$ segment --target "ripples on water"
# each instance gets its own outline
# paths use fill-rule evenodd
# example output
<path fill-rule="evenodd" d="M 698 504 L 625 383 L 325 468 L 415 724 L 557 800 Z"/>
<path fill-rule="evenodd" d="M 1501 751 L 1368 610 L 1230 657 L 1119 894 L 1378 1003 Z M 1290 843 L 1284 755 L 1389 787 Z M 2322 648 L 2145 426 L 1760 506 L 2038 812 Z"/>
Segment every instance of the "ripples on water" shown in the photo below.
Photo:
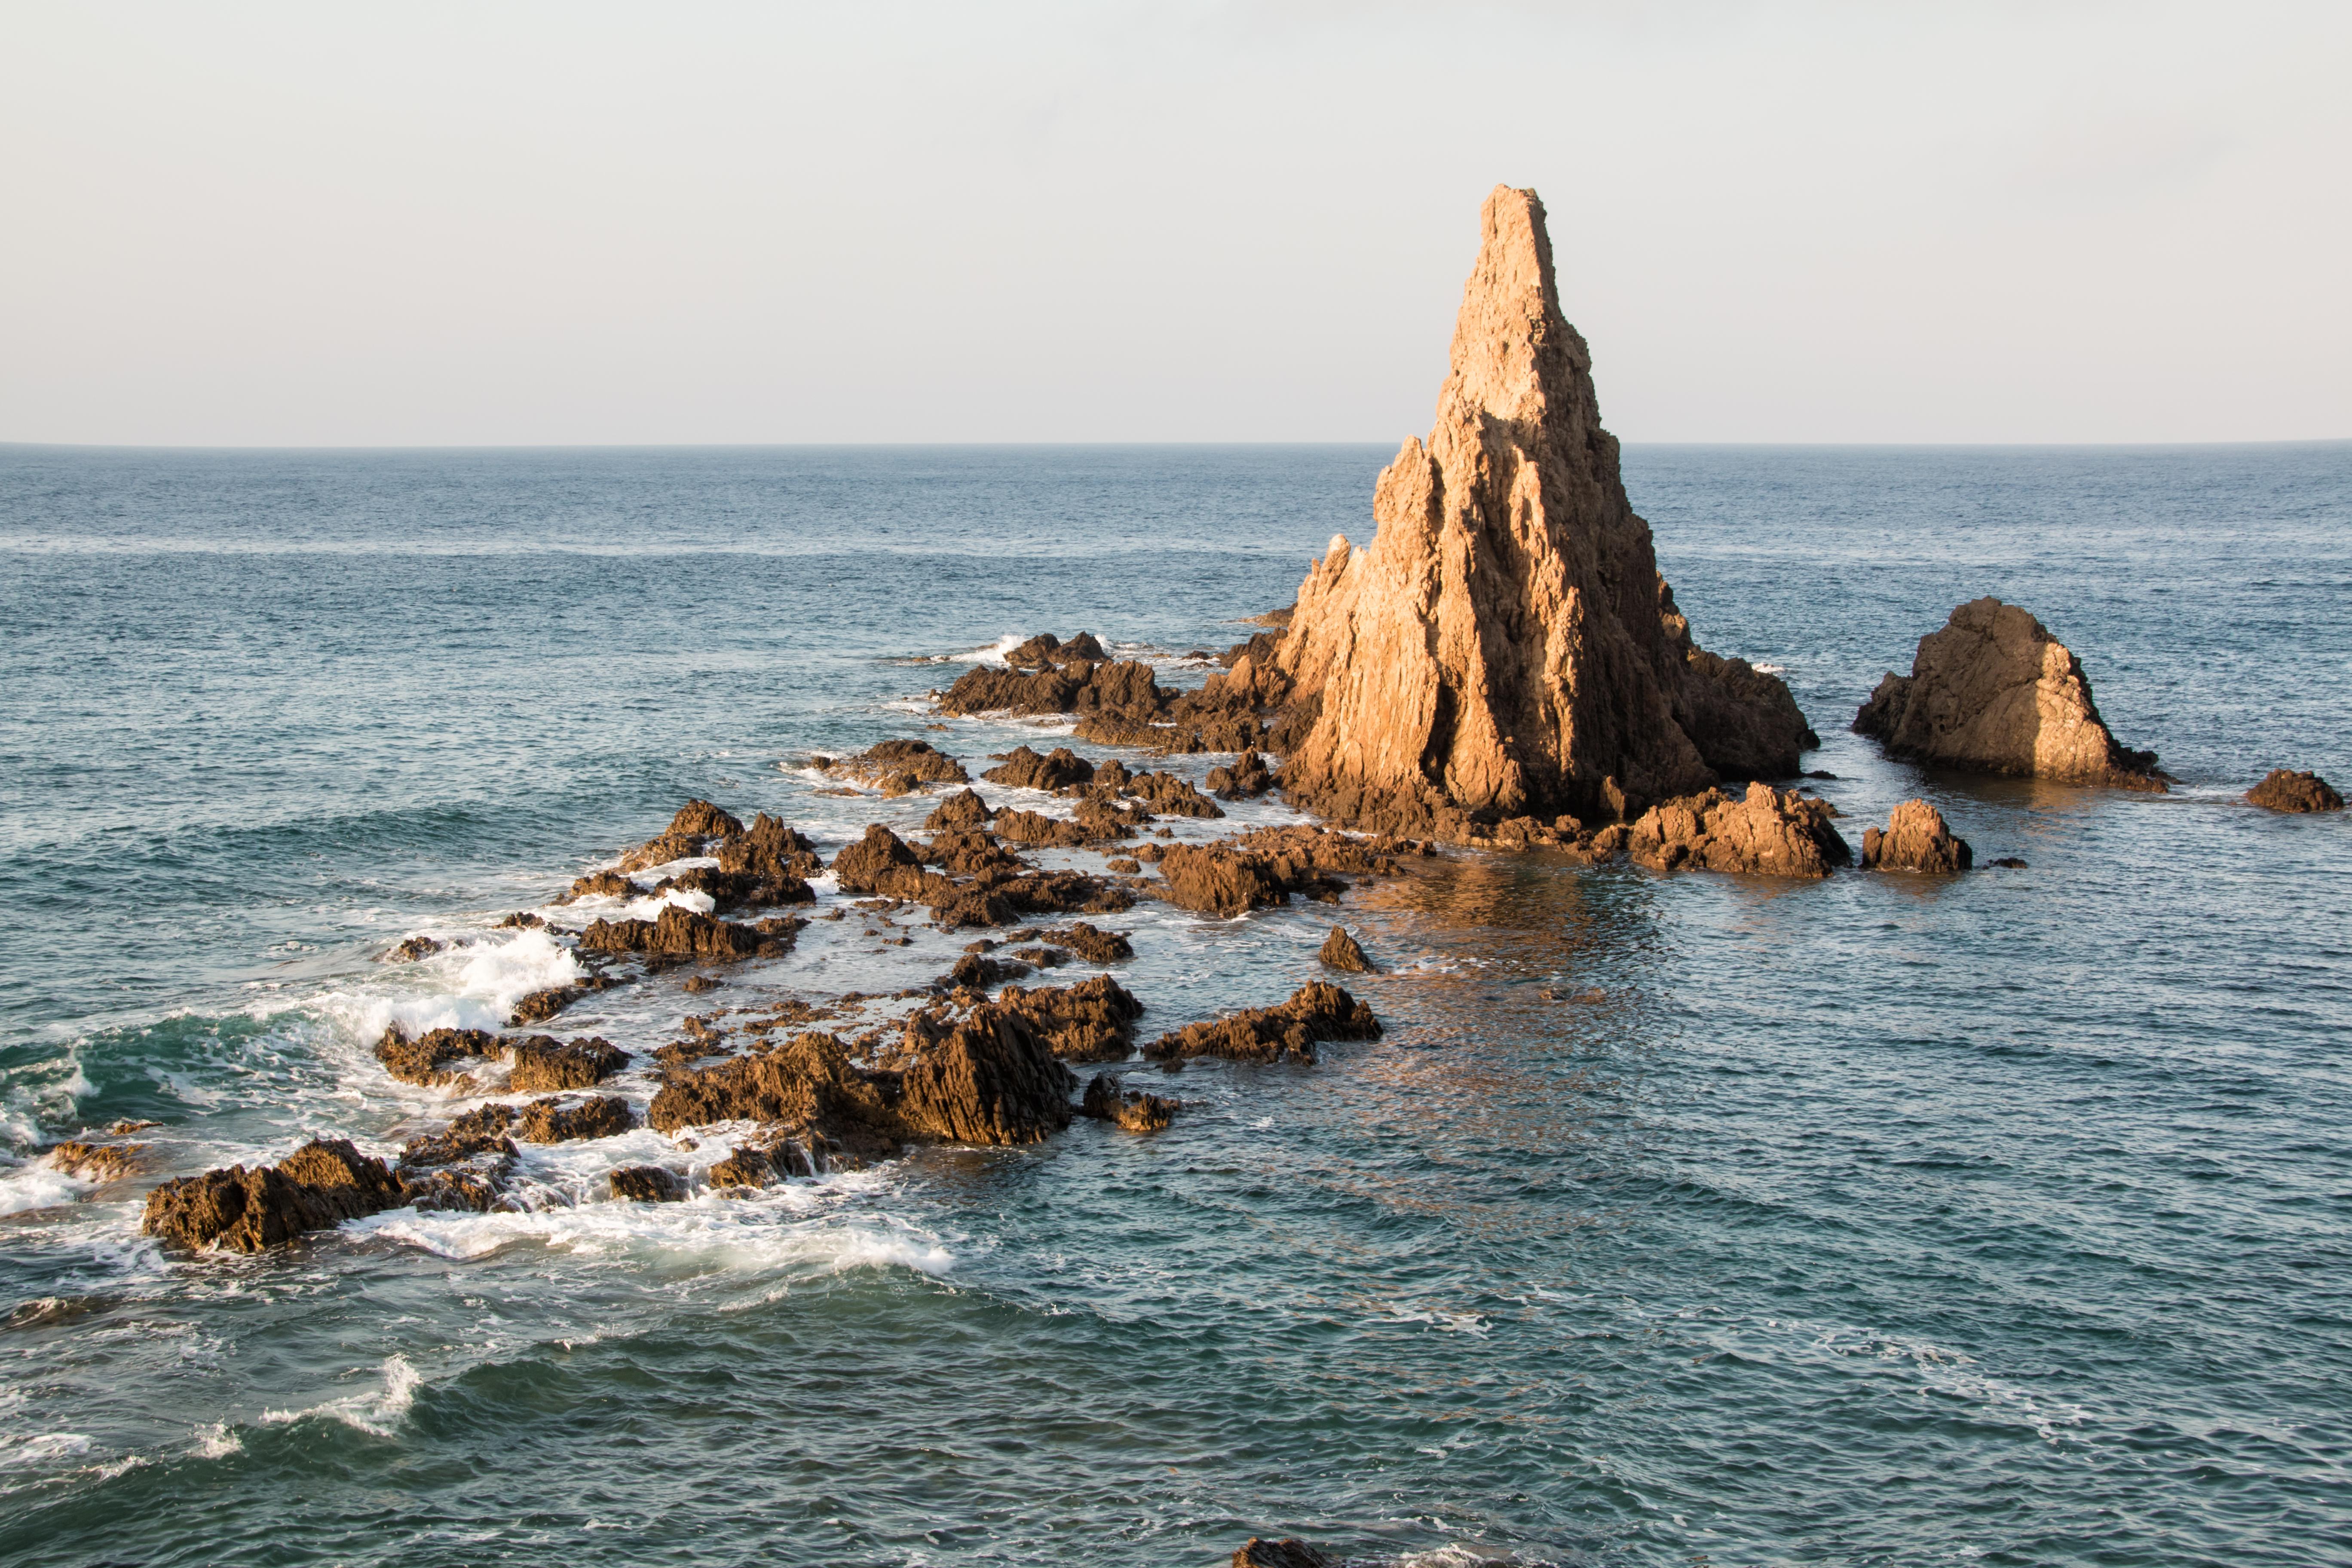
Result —
<path fill-rule="evenodd" d="M 169 1262 L 136 1237 L 137 1207 L 24 1162 L 38 1141 L 140 1118 L 174 1169 L 273 1156 L 315 1131 L 393 1143 L 436 1105 L 376 1071 L 364 1043 L 384 1016 L 488 1016 L 561 957 L 487 928 L 701 795 L 790 816 L 828 846 L 927 806 L 820 795 L 785 761 L 919 730 L 914 697 L 1011 632 L 1087 629 L 1165 657 L 1236 639 L 1230 617 L 1283 601 L 1333 531 L 1360 536 L 1380 449 L 212 455 L 0 450 L 8 642 L 0 656 L 0 898 L 14 916 L 0 979 L 0 1557 L 60 1562 L 676 1562 L 1209 1563 L 1254 1530 L 1297 1531 L 1374 1562 L 2311 1563 L 2351 1551 L 2347 826 L 2232 804 L 2272 764 L 2352 775 L 2352 447 L 2156 452 L 1634 450 L 1628 481 L 1704 643 L 1787 667 L 1853 836 L 1906 794 L 1927 793 L 1979 850 L 2031 862 L 1945 884 L 1853 875 L 1800 888 L 1455 855 L 1350 899 L 1345 916 L 1390 970 L 1361 984 L 1391 1030 L 1309 1068 L 1193 1065 L 1174 1129 L 1141 1141 L 1087 1124 L 1029 1151 L 949 1151 L 747 1201 L 573 1205 L 656 1137 L 530 1154 L 546 1206 L 522 1215 L 382 1215 L 282 1257 Z M 1991 591 L 2030 605 L 2085 657 L 2110 721 L 2186 781 L 2167 799 L 1935 776 L 1885 763 L 1842 728 L 1867 688 L 1958 600 Z M 1128 973 L 1154 1028 L 1283 994 L 1313 972 L 1320 908 L 1220 923 L 1145 908 Z M 901 956 L 819 923 L 790 961 L 731 983 L 835 991 L 937 973 L 959 944 L 929 932 Z M 640 1049 L 667 1037 L 688 999 L 631 988 L 575 1018 Z M 401 971 L 369 960 L 414 930 L 485 944 Z M 1024 731 L 963 722 L 938 740 L 974 761 Z"/>

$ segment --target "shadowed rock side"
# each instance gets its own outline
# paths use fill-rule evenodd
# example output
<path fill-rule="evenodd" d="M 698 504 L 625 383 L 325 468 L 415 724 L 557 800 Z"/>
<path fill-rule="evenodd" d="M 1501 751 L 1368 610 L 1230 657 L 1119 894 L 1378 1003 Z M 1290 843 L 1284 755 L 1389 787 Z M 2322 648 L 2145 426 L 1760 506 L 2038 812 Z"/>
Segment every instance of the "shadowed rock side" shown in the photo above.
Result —
<path fill-rule="evenodd" d="M 224 1249 L 251 1253 L 294 1240 L 298 1237 L 403 1203 L 400 1184 L 382 1161 L 362 1154 L 346 1140 L 312 1141 L 274 1167 L 232 1167 L 165 1182 L 149 1194 L 142 1232 L 192 1250 L 216 1244 Z"/>
<path fill-rule="evenodd" d="M 1944 627 L 1920 639 L 1910 676 L 1888 673 L 1855 716 L 1853 731 L 1878 739 L 1890 754 L 1961 770 L 2161 792 L 2167 787 L 2154 752 L 2132 751 L 2117 743 L 2099 715 L 2081 661 L 2025 610 L 1988 596 L 1957 606 Z"/>
<path fill-rule="evenodd" d="M 1320 981 L 1308 983 L 1278 1006 L 1246 1010 L 1192 1026 L 1156 1039 L 1142 1050 L 1145 1057 L 1164 1061 L 1205 1056 L 1268 1062 L 1288 1058 L 1312 1064 L 1317 1058 L 1317 1041 L 1376 1039 L 1382 1028 L 1370 1008 L 1345 990 Z"/>
<path fill-rule="evenodd" d="M 2273 771 L 2244 797 L 2252 805 L 2281 813 L 2312 813 L 2345 810 L 2344 798 L 2315 773 L 2277 769 Z"/>
<path fill-rule="evenodd" d="M 1319 962 L 1328 966 L 1346 973 L 1371 973 L 1374 967 L 1360 943 L 1341 926 L 1333 925 L 1318 953 Z"/>
<path fill-rule="evenodd" d="M 1265 1539 L 1253 1536 L 1236 1550 L 1231 1561 L 1232 1568 L 1339 1568 L 1334 1559 L 1298 1538 Z"/>
<path fill-rule="evenodd" d="M 1559 311 L 1542 206 L 1532 192 L 1497 187 L 1483 208 L 1483 247 L 1466 288 L 1429 441 L 1408 440 L 1375 488 L 1375 541 L 1360 551 L 1339 536 L 1305 579 L 1289 628 L 1275 653 L 1278 685 L 1316 715 L 1285 764 L 1285 787 L 1305 805 L 1402 831 L 1459 813 L 1483 824 L 1524 817 L 1624 817 L 1650 803 L 1731 780 L 1791 775 L 1812 736 L 1784 684 L 1744 663 L 1699 651 L 1656 568 L 1649 526 L 1631 510 L 1621 479 L 1617 442 L 1601 427 L 1586 345 Z M 1252 655 L 1224 679 L 1264 684 Z"/>
<path fill-rule="evenodd" d="M 1952 875 L 1970 869 L 1974 856 L 1967 842 L 1951 834 L 1939 812 L 1926 801 L 1912 798 L 1895 806 L 1886 829 L 1865 829 L 1861 866 L 1867 869 Z"/>

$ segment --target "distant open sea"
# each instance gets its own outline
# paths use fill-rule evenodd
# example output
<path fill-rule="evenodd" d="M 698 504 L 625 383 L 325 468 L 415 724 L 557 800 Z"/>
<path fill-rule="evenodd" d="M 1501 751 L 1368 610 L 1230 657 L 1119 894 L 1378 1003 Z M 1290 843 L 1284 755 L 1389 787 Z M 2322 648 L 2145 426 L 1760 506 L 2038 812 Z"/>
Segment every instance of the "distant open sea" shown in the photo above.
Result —
<path fill-rule="evenodd" d="M 1089 630 L 1180 684 L 1295 588 L 1334 531 L 1363 542 L 1384 447 L 202 452 L 0 447 L 0 1563 L 81 1564 L 1214 1564 L 1250 1533 L 1296 1533 L 1364 1564 L 2305 1564 L 2352 1562 L 2352 821 L 2263 814 L 2239 795 L 2277 764 L 2352 784 L 2352 444 L 2200 448 L 1629 448 L 1626 482 L 1701 644 L 1781 668 L 1817 731 L 1847 836 L 1924 794 L 1997 869 L 1949 881 L 1855 873 L 1800 886 L 1454 852 L 1339 907 L 1386 971 L 1353 985 L 1390 1027 L 1308 1068 L 1196 1064 L 1172 1130 L 1140 1139 L 1087 1121 L 1034 1148 L 943 1151 L 746 1199 L 613 1204 L 603 1173 L 668 1149 L 653 1132 L 530 1152 L 541 1206 L 513 1215 L 383 1215 L 266 1258 L 168 1258 L 137 1233 L 147 1183 L 341 1134 L 382 1153 L 447 1108 L 384 1075 L 368 1050 L 385 1020 L 491 1021 L 564 962 L 542 933 L 491 929 L 662 826 L 689 795 L 785 816 L 831 853 L 876 820 L 911 829 L 932 803 L 823 794 L 804 758 L 924 735 L 979 767 L 1037 727 L 972 720 L 931 732 L 925 694 L 1016 634 Z M 2163 797 L 1923 773 L 1847 732 L 1856 705 L 1960 601 L 1990 593 L 2029 607 L 2084 659 L 2109 723 L 2182 781 Z M 1334 911 L 1308 904 L 1226 922 L 1146 903 L 1126 920 L 1147 1036 L 1300 985 Z M 561 1022 L 645 1053 L 704 1003 L 912 985 L 947 969 L 968 933 L 879 952 L 845 921 L 690 999 L 674 976 L 589 999 Z M 122 1118 L 160 1121 L 145 1182 L 95 1189 L 35 1162 L 42 1145 Z M 412 932 L 454 942 L 422 964 L 376 962 Z M 1186 837 L 1292 817 L 1270 800 Z"/>

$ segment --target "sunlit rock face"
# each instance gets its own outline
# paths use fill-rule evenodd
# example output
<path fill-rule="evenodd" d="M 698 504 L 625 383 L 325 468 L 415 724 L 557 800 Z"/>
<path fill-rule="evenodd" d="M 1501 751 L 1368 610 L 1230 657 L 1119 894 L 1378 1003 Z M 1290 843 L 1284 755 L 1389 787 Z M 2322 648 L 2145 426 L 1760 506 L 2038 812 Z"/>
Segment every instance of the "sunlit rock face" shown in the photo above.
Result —
<path fill-rule="evenodd" d="M 1491 820 L 1559 813 L 1612 817 L 1727 780 L 1789 775 L 1813 736 L 1780 680 L 1697 649 L 1656 565 L 1649 526 L 1628 505 L 1616 442 L 1600 425 L 1587 346 L 1559 309 L 1543 207 L 1533 192 L 1497 186 L 1483 206 L 1481 248 L 1465 293 L 1430 437 L 1407 440 L 1375 488 L 1376 538 L 1362 550 L 1339 536 L 1306 577 L 1278 660 L 1315 720 L 1289 757 L 1284 780 L 1293 792 L 1349 816 L 1431 811 Z"/>

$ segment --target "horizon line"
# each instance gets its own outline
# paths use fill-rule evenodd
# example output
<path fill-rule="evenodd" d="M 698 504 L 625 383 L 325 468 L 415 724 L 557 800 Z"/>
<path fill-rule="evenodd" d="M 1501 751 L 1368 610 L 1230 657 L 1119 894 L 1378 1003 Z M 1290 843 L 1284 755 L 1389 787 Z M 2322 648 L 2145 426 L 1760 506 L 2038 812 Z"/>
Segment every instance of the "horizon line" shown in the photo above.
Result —
<path fill-rule="evenodd" d="M 0 440 L 0 452 L 30 451 L 220 454 L 677 452 L 1146 449 L 1174 450 L 1388 447 L 1388 441 L 1360 439 L 1141 440 L 1015 440 L 684 442 L 247 443 L 97 442 Z M 2352 446 L 2352 436 L 2213 440 L 1741 440 L 1617 438 L 1621 447 L 1769 450 L 2198 450 Z"/>

